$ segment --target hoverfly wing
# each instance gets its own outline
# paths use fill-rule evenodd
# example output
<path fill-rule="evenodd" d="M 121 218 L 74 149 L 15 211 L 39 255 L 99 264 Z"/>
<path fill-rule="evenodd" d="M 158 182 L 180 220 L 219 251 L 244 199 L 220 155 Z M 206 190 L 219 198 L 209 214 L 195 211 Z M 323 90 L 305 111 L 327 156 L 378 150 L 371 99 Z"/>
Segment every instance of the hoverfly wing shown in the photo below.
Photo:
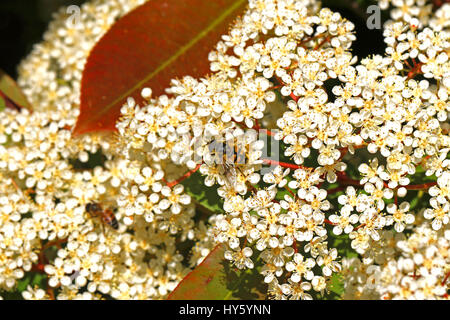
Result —
<path fill-rule="evenodd" d="M 228 186 L 229 187 L 234 189 L 236 185 L 237 177 L 236 169 L 234 165 L 233 164 L 225 163 L 224 165 L 223 163 L 224 178 L 226 179 L 224 179 Z"/>

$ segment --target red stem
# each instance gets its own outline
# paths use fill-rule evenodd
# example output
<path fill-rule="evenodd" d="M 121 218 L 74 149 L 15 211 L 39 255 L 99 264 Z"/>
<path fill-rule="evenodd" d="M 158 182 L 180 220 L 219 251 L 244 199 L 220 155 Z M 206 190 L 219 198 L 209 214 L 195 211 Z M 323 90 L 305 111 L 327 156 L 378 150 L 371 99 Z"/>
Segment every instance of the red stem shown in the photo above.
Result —
<path fill-rule="evenodd" d="M 273 90 L 281 88 L 283 85 L 275 85 L 277 86 L 273 86 L 267 89 L 268 90 Z"/>
<path fill-rule="evenodd" d="M 285 185 L 284 187 L 295 199 L 295 193 L 287 186 L 289 185 Z"/>
<path fill-rule="evenodd" d="M 406 59 L 405 61 L 405 63 L 411 70 L 413 68 Z"/>
<path fill-rule="evenodd" d="M 348 150 L 348 148 L 344 148 L 341 152 L 340 150 L 341 154 L 340 158 L 339 156 L 339 161 L 343 159 L 343 157 L 347 154 Z"/>
<path fill-rule="evenodd" d="M 168 187 L 172 187 L 178 184 L 190 176 L 194 173 L 200 168 L 201 164 L 197 164 L 197 166 L 192 170 L 188 172 L 178 179 L 174 181 L 166 183 Z"/>
<path fill-rule="evenodd" d="M 444 279 L 441 284 L 441 285 L 445 285 L 445 284 L 449 278 L 450 276 L 450 271 L 448 272 L 447 273 Z"/>
<path fill-rule="evenodd" d="M 367 224 L 364 223 L 358 226 L 354 229 L 355 231 L 361 228 L 362 227 L 363 227 Z"/>
<path fill-rule="evenodd" d="M 260 130 L 260 126 L 258 121 L 259 120 L 255 119 L 254 129 L 258 130 L 259 131 Z"/>
<path fill-rule="evenodd" d="M 406 189 L 411 190 L 417 190 L 428 189 L 428 188 L 437 184 L 437 182 L 432 182 L 428 183 L 413 185 L 409 185 L 405 186 Z"/>
<path fill-rule="evenodd" d="M 31 270 L 31 272 L 44 273 L 45 273 L 44 269 L 45 265 L 42 263 L 36 263 L 38 264 L 33 264 Z"/>
<path fill-rule="evenodd" d="M 306 170 L 312 169 L 312 168 L 298 165 L 290 163 L 282 162 L 270 159 L 263 159 L 263 161 L 265 164 L 274 165 L 279 165 L 286 168 L 297 169 L 303 168 L 304 169 L 308 169 Z"/>
<path fill-rule="evenodd" d="M 247 180 L 246 184 L 248 188 L 249 187 L 254 194 L 256 194 L 258 190 L 249 182 Z M 276 201 L 274 200 L 276 199 L 272 200 L 272 201 Z"/>
<path fill-rule="evenodd" d="M 300 98 L 296 96 L 292 93 L 291 92 L 290 96 L 296 103 L 299 99 Z"/>
<path fill-rule="evenodd" d="M 330 41 L 330 36 L 327 36 L 327 37 L 323 39 L 320 43 L 315 46 L 314 50 L 316 50 L 322 46 L 324 44 L 329 41 Z"/>
<path fill-rule="evenodd" d="M 53 246 L 58 246 L 56 247 L 61 248 L 61 244 L 67 242 L 67 238 L 63 238 L 65 239 L 59 239 L 47 242 L 45 245 L 41 246 L 41 248 L 38 257 L 40 258 L 39 259 L 38 263 L 32 265 L 31 272 L 45 273 L 44 268 L 46 263 L 48 262 L 45 256 L 45 250 Z"/>
<path fill-rule="evenodd" d="M 421 74 L 422 73 L 421 68 L 423 63 L 422 62 L 416 63 L 415 59 L 413 68 L 409 72 L 407 78 L 407 79 L 411 79 L 415 77 L 417 74 Z"/>
<path fill-rule="evenodd" d="M 361 184 L 359 180 L 349 178 L 346 174 L 345 172 L 338 172 L 336 173 L 339 181 L 343 183 L 348 185 L 361 186 Z"/>
<path fill-rule="evenodd" d="M 49 296 L 50 300 L 55 300 L 54 290 L 49 286 L 48 282 L 47 280 L 46 291 Z"/>
<path fill-rule="evenodd" d="M 275 136 L 275 132 L 274 134 L 271 130 L 267 129 L 261 129 L 261 131 L 263 131 L 269 136 Z"/>

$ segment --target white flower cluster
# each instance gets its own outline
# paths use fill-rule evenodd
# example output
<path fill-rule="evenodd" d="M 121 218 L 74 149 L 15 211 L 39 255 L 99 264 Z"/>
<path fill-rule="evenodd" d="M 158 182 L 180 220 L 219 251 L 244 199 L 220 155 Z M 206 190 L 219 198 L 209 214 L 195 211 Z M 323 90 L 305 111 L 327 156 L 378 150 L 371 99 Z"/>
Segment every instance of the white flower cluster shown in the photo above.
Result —
<path fill-rule="evenodd" d="M 344 273 L 345 298 L 448 298 L 450 193 L 448 94 L 450 89 L 449 28 L 450 5 L 446 4 L 435 10 L 423 0 L 379 1 L 381 6 L 393 5 L 392 18 L 384 30 L 386 54 L 359 58 L 351 53 L 354 24 L 313 0 L 249 0 L 249 7 L 209 55 L 212 74 L 199 80 L 189 76 L 173 81 L 165 96 L 153 97 L 150 87 L 141 91 L 146 103 L 140 107 L 131 97 L 122 107 L 116 140 L 90 134 L 74 141 L 70 133 L 78 115 L 80 79 L 89 49 L 117 18 L 144 1 L 118 0 L 96 0 L 83 6 L 79 27 L 66 26 L 63 11 L 51 24 L 44 40 L 21 65 L 19 84 L 35 107 L 34 112 L 7 110 L 0 121 L 0 288 L 11 291 L 28 270 L 46 274 L 46 290 L 29 287 L 22 295 L 30 299 L 94 299 L 108 297 L 123 299 L 163 299 L 176 285 L 218 242 L 226 246 L 225 258 L 240 269 L 259 268 L 272 299 L 310 299 L 328 291 L 339 273 Z M 204 176 L 204 188 L 216 187 L 223 204 L 222 212 L 207 212 L 207 219 L 198 217 L 201 206 L 192 199 L 180 182 L 197 170 Z M 268 158 L 266 137 L 275 138 L 281 146 L 281 159 Z M 362 259 L 341 259 L 338 242 L 347 242 Z M 86 168 L 90 155 L 100 153 L 106 158 L 93 168 Z M 89 204 L 100 203 L 104 210 L 96 217 L 87 209 Z M 104 222 L 113 217 L 118 220 L 118 228 Z M 183 254 L 193 242 L 188 261 Z"/>
<path fill-rule="evenodd" d="M 432 103 L 425 104 L 425 112 L 439 121 L 438 125 L 444 136 L 433 137 L 416 131 L 414 135 L 420 139 L 415 142 L 414 158 L 426 158 L 424 165 L 425 176 L 437 176 L 436 184 L 432 183 L 428 188 L 430 207 L 422 209 L 414 215 L 409 214 L 409 203 L 403 202 L 403 210 L 399 207 L 398 217 L 402 215 L 405 221 L 408 219 L 415 224 L 411 235 L 389 231 L 382 231 L 379 242 L 371 241 L 369 250 L 363 253 L 361 258 L 343 259 L 344 299 L 448 299 L 450 263 L 449 248 L 449 209 L 447 189 L 449 179 L 447 147 L 430 146 L 430 142 L 437 140 L 441 143 L 448 140 L 448 50 L 441 52 L 440 57 L 431 44 L 435 38 L 431 35 L 443 31 L 448 32 L 450 6 L 445 4 L 431 15 L 432 4 L 428 4 L 423 1 L 392 1 L 393 9 L 390 16 L 395 20 L 390 22 L 393 28 L 386 41 L 390 46 L 389 53 L 420 60 L 420 66 L 425 78 L 433 78 L 445 85 L 438 90 L 436 95 L 431 94 L 427 100 Z M 403 25 L 396 21 L 409 21 L 413 26 L 426 28 L 416 36 L 409 32 L 400 31 Z M 423 98 L 428 96 L 429 82 L 420 82 L 413 88 Z M 390 43 L 394 43 L 391 36 L 398 32 L 402 33 L 403 44 L 398 43 L 396 51 Z M 375 176 L 376 164 L 371 167 L 364 166 L 364 172 L 368 177 Z M 403 226 L 397 222 L 394 227 L 397 232 L 403 231 Z M 387 7 L 388 1 L 380 1 L 380 6 Z M 419 53 L 425 47 L 425 53 Z"/>
<path fill-rule="evenodd" d="M 193 220 L 194 208 L 181 186 L 171 188 L 161 185 L 165 173 L 151 161 L 146 165 L 120 156 L 121 150 L 112 147 L 110 138 L 92 134 L 75 140 L 70 136 L 79 112 L 79 97 L 81 76 L 88 53 L 98 40 L 118 18 L 145 1 L 123 0 L 97 0 L 85 4 L 81 9 L 81 22 L 74 26 L 68 25 L 64 8 L 56 15 L 44 37 L 44 42 L 38 44 L 20 66 L 18 83 L 33 106 L 33 112 L 6 109 L 0 122 L 0 289 L 10 291 L 30 271 L 46 275 L 41 288 L 30 286 L 23 294 L 24 299 L 95 299 L 109 297 L 120 299 L 156 299 L 165 297 L 178 283 L 212 248 L 204 222 L 196 225 Z M 178 246 L 188 240 L 197 239 L 197 233 L 200 238 L 188 262 L 178 251 Z M 103 212 L 88 213 L 87 204 L 100 203 Z M 108 217 L 118 220 L 118 229 L 107 223 Z M 93 161 L 98 163 L 93 168 L 86 167 Z M 100 154 L 105 158 L 100 161 L 94 159 Z M 165 168 L 166 173 L 171 173 L 173 169 Z"/>
<path fill-rule="evenodd" d="M 449 6 L 443 6 L 430 21 L 433 26 L 419 25 L 418 19 L 396 21 L 387 25 L 384 34 L 387 47 L 385 56 L 366 57 L 357 65 L 358 59 L 349 50 L 354 39 L 353 24 L 327 9 L 319 9 L 315 3 L 307 1 L 249 1 L 249 9 L 209 56 L 213 73 L 207 78 L 198 80 L 188 77 L 173 82 L 167 96 L 150 99 L 148 104 L 141 108 L 129 103 L 122 109 L 123 119 L 117 126 L 129 150 L 150 151 L 192 169 L 199 165 L 207 186 L 218 183 L 225 213 L 216 217 L 215 240 L 230 247 L 225 256 L 239 268 L 254 268 L 257 256 L 263 260 L 262 272 L 274 298 L 311 298 L 310 290 L 323 292 L 333 273 L 341 269 L 336 248 L 329 247 L 328 235 L 348 234 L 353 249 L 364 255 L 372 241 L 380 241 L 383 229 L 394 227 L 399 234 L 414 224 L 416 215 L 407 201 L 397 202 L 413 193 L 429 190 L 431 207 L 425 211 L 425 217 L 432 220 L 435 231 L 449 223 L 448 194 L 442 194 L 440 187 L 446 185 L 449 143 L 447 116 L 449 109 L 449 32 L 443 28 L 433 29 L 443 11 L 448 11 Z M 261 166 L 267 161 L 262 156 L 260 140 L 247 141 L 248 149 L 236 148 L 236 156 L 244 155 L 247 161 L 210 161 L 224 156 L 223 152 L 211 152 L 210 144 L 226 144 L 231 140 L 233 146 L 245 130 L 257 130 L 266 129 L 286 146 L 284 156 L 293 159 L 296 165 L 279 163 L 271 173 L 261 174 Z M 321 186 L 337 182 L 345 187 L 335 206 L 327 198 L 327 190 Z M 348 154 L 359 156 L 359 180 L 350 178 L 347 173 Z M 419 167 L 428 176 L 438 176 L 437 183 L 418 185 L 410 184 Z M 316 158 L 317 167 L 303 166 L 308 160 Z M 325 84 L 334 78 L 336 83 L 328 93 Z M 424 74 L 422 80 L 417 80 L 417 74 Z"/>
<path fill-rule="evenodd" d="M 391 231 L 383 231 L 382 240 L 373 246 L 373 252 L 369 255 L 364 255 L 362 260 L 357 258 L 343 259 L 343 270 L 345 291 L 343 298 L 348 299 L 435 299 L 447 298 L 449 270 L 450 261 L 449 257 L 450 245 L 450 228 L 435 230 L 425 223 L 415 228 L 414 233 L 406 239 L 402 234 L 395 234 Z"/>

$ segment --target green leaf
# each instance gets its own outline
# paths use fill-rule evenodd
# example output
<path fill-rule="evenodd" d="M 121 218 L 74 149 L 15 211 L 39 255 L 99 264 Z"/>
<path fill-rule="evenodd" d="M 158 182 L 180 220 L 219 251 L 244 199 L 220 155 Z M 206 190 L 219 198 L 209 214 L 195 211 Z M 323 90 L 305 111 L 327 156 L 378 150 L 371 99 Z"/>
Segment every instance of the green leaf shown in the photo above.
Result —
<path fill-rule="evenodd" d="M 27 272 L 24 278 L 20 279 L 17 283 L 17 285 L 13 291 L 0 291 L 0 296 L 7 300 L 23 300 L 22 292 L 26 290 L 29 284 L 32 288 L 33 287 L 37 286 L 42 289 L 45 288 L 47 276 L 45 274 L 34 272 Z"/>
<path fill-rule="evenodd" d="M 351 258 L 354 257 L 358 257 L 358 255 L 351 247 L 351 240 L 347 234 L 342 234 L 338 236 L 337 236 L 332 233 L 331 232 L 329 242 L 330 240 L 330 247 L 336 248 L 338 251 L 338 255 L 341 257 Z"/>
<path fill-rule="evenodd" d="M 344 293 L 344 285 L 342 276 L 340 274 L 334 273 L 331 278 L 330 282 L 329 291 L 335 294 L 339 297 Z"/>
<path fill-rule="evenodd" d="M 31 286 L 37 286 L 41 288 L 44 288 L 46 285 L 47 276 L 44 274 L 39 273 L 35 273 L 33 277 L 32 276 Z"/>
<path fill-rule="evenodd" d="M 217 192 L 218 187 L 215 185 L 211 187 L 206 187 L 204 184 L 204 177 L 197 171 L 188 178 L 184 180 L 181 184 L 185 187 L 185 191 L 193 198 L 196 203 L 204 207 L 213 213 L 223 212 L 223 201 L 220 197 Z"/>
<path fill-rule="evenodd" d="M 17 286 L 17 291 L 20 292 L 24 291 L 30 283 L 31 281 L 31 275 L 27 275 L 25 278 L 20 281 L 19 282 Z"/>
<path fill-rule="evenodd" d="M 266 287 L 261 276 L 258 271 L 258 266 L 250 270 L 238 270 L 230 265 L 229 261 L 225 260 L 224 256 L 225 250 L 225 245 L 221 244 L 214 248 L 208 256 L 191 272 L 184 278 L 169 296 L 167 300 L 236 300 L 240 299 L 253 300 L 265 298 Z"/>
<path fill-rule="evenodd" d="M 0 110 L 6 107 L 11 107 L 24 108 L 31 109 L 31 107 L 25 96 L 17 85 L 15 81 L 4 72 L 0 69 Z"/>
<path fill-rule="evenodd" d="M 0 112 L 4 110 L 6 107 L 6 103 L 4 99 L 0 96 Z"/>

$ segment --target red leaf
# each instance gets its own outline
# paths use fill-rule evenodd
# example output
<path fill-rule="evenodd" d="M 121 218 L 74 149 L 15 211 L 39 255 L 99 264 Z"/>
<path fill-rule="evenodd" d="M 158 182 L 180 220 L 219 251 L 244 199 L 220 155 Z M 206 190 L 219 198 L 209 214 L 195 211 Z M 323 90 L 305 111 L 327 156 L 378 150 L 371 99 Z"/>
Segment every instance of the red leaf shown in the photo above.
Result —
<path fill-rule="evenodd" d="M 24 108 L 31 109 L 31 106 L 24 95 L 21 90 L 17 85 L 15 81 L 4 72 L 0 69 L 0 99 L 4 102 L 2 102 L 6 107 L 11 108 L 19 109 Z"/>
<path fill-rule="evenodd" d="M 150 1 L 134 10 L 116 22 L 94 47 L 87 61 L 81 82 L 81 111 L 73 133 L 77 135 L 90 132 L 115 130 L 115 123 L 120 114 L 120 108 L 129 95 L 141 102 L 140 92 L 143 87 L 151 87 L 155 96 L 163 94 L 171 79 L 188 75 L 199 77 L 209 73 L 208 54 L 223 34 L 227 32 L 229 25 L 245 7 L 247 0 L 159 0 Z"/>

